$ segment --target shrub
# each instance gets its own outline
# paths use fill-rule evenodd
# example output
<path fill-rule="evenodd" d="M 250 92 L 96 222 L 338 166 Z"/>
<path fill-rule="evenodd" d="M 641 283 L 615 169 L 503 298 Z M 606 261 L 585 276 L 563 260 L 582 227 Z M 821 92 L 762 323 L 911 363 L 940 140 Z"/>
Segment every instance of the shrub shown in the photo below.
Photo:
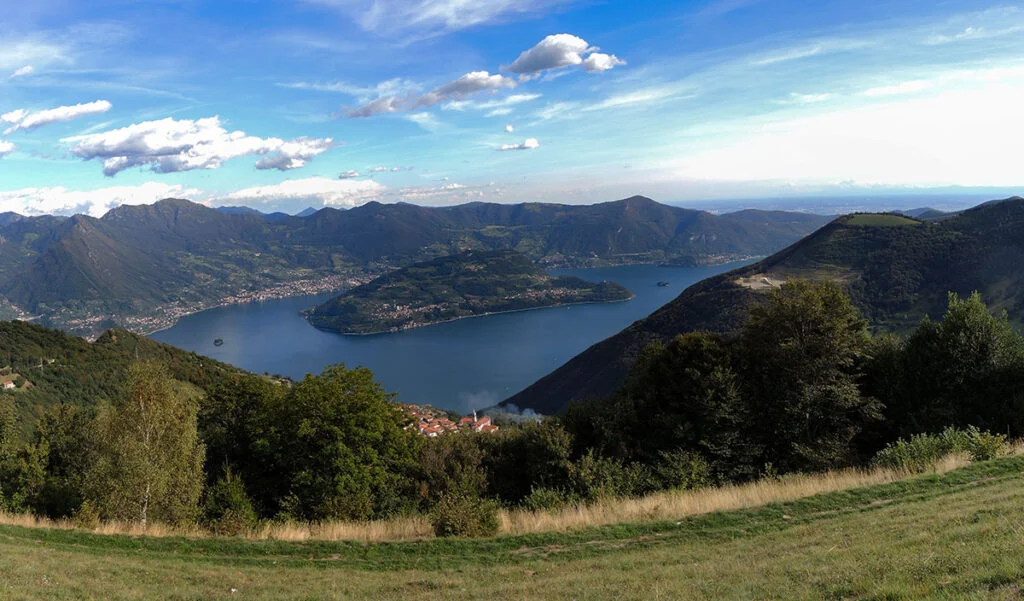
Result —
<path fill-rule="evenodd" d="M 97 529 L 100 525 L 100 513 L 97 507 L 91 501 L 84 501 L 80 506 L 73 514 L 72 520 L 76 528 L 91 530 Z"/>
<path fill-rule="evenodd" d="M 204 520 L 209 528 L 216 534 L 228 536 L 236 536 L 249 530 L 257 523 L 257 515 L 240 479 L 228 470 L 223 477 L 208 489 L 204 510 Z"/>
<path fill-rule="evenodd" d="M 944 456 L 955 453 L 963 453 L 969 455 L 972 460 L 985 460 L 994 458 L 1005 452 L 1007 447 L 1005 436 L 982 431 L 973 426 L 964 429 L 949 427 L 938 434 L 920 434 L 912 436 L 909 440 L 900 439 L 884 448 L 873 458 L 872 465 L 905 470 L 913 472 L 924 472 Z"/>
<path fill-rule="evenodd" d="M 688 489 L 704 487 L 711 484 L 710 470 L 707 462 L 700 454 L 679 450 L 665 451 L 660 453 L 660 461 L 654 467 L 655 475 L 660 482 L 661 488 L 672 489 Z"/>
<path fill-rule="evenodd" d="M 593 451 L 589 451 L 571 465 L 570 476 L 572 490 L 579 498 L 589 501 L 605 498 L 635 496 L 647 493 L 658 489 L 655 477 L 648 466 L 638 463 L 627 464 L 617 459 L 596 456 Z"/>
<path fill-rule="evenodd" d="M 573 501 L 572 496 L 559 489 L 543 488 L 535 488 L 520 502 L 523 508 L 534 512 L 546 510 L 560 509 L 572 503 Z"/>
<path fill-rule="evenodd" d="M 479 537 L 492 536 L 497 532 L 499 524 L 498 519 L 497 506 L 495 502 L 462 492 L 455 492 L 446 495 L 434 508 L 431 514 L 431 522 L 435 535 L 439 537 L 459 536 L 466 537 Z"/>

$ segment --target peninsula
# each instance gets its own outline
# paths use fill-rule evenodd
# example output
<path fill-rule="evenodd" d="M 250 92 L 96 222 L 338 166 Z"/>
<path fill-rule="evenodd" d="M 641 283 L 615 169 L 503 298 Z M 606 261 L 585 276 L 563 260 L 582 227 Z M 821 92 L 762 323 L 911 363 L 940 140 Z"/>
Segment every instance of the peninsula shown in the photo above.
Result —
<path fill-rule="evenodd" d="M 572 304 L 622 301 L 632 298 L 632 293 L 621 285 L 609 282 L 594 283 L 570 276 L 551 276 L 525 256 L 513 250 L 469 251 L 411 265 L 384 275 L 307 311 L 304 315 L 316 328 L 348 334 L 368 334 L 398 331 L 468 317 L 494 313 Z"/>

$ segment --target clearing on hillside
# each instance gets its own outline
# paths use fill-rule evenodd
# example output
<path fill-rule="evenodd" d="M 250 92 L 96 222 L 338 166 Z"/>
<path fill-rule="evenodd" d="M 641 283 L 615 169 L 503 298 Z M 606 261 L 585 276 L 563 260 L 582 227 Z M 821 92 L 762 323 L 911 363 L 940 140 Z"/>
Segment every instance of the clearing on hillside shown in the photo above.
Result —
<path fill-rule="evenodd" d="M 850 216 L 846 222 L 848 225 L 855 226 L 912 226 L 921 225 L 920 221 L 900 215 L 892 214 L 884 214 L 863 213 Z"/>

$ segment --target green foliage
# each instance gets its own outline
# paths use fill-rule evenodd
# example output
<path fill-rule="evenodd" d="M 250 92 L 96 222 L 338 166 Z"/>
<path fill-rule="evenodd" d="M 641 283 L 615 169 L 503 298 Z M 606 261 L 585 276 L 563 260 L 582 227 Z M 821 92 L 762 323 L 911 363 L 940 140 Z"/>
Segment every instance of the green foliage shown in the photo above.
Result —
<path fill-rule="evenodd" d="M 452 494 L 445 495 L 434 508 L 430 516 L 431 524 L 436 536 L 443 537 L 457 536 L 470 538 L 492 536 L 497 532 L 499 525 L 497 503 L 463 492 L 457 492 Z"/>
<path fill-rule="evenodd" d="M 234 536 L 245 533 L 257 524 L 258 518 L 241 480 L 227 468 L 222 478 L 206 489 L 206 498 L 203 509 L 203 521 L 214 532 L 221 535 Z"/>
<path fill-rule="evenodd" d="M 661 451 L 660 459 L 654 466 L 654 474 L 658 482 L 659 488 L 670 489 L 689 489 L 700 488 L 711 485 L 713 482 L 708 462 L 699 454 L 682 450 Z"/>
<path fill-rule="evenodd" d="M 526 424 L 519 428 L 509 428 L 477 438 L 483 451 L 481 463 L 487 475 L 487 492 L 506 504 L 518 504 L 536 488 L 565 488 L 571 477 L 572 437 L 561 425 L 553 421 Z"/>
<path fill-rule="evenodd" d="M 551 510 L 557 510 L 566 507 L 574 502 L 572 496 L 561 490 L 548 488 L 534 488 L 522 501 L 520 505 L 525 509 L 537 512 Z"/>
<path fill-rule="evenodd" d="M 924 472 L 945 456 L 956 453 L 968 454 L 974 460 L 989 460 L 1004 454 L 1007 450 L 1006 437 L 980 430 L 972 425 L 965 429 L 948 427 L 939 434 L 918 434 L 906 439 L 901 438 L 887 446 L 876 454 L 872 461 L 875 466 L 906 470 L 912 472 Z"/>
<path fill-rule="evenodd" d="M 851 443 L 866 425 L 881 418 L 877 401 L 861 394 L 858 384 L 859 368 L 870 348 L 867 324 L 838 285 L 829 282 L 813 283 L 797 280 L 771 292 L 766 303 L 751 310 L 740 336 L 744 389 L 757 423 L 749 423 L 752 437 L 762 450 L 763 457 L 785 471 L 814 470 L 852 462 Z"/>
<path fill-rule="evenodd" d="M 314 308 L 307 315 L 315 327 L 347 333 L 366 334 L 434 323 L 480 314 L 536 308 L 561 304 L 615 301 L 630 299 L 631 293 L 620 285 L 608 282 L 590 283 L 575 277 L 552 277 L 525 256 L 513 250 L 471 251 L 414 264 L 381 276 L 340 296 Z"/>
<path fill-rule="evenodd" d="M 367 368 L 347 369 L 342 365 L 327 367 L 320 376 L 310 375 L 294 386 L 274 416 L 280 436 L 278 446 L 272 449 L 282 479 L 288 482 L 288 496 L 282 502 L 282 508 L 290 517 L 309 520 L 378 518 L 409 510 L 413 495 L 416 451 L 419 441 L 414 433 L 401 429 L 401 416 Z"/>
<path fill-rule="evenodd" d="M 907 340 L 901 352 L 903 378 L 884 400 L 889 408 L 887 416 L 891 422 L 905 425 L 898 434 L 933 431 L 947 425 L 964 426 L 971 424 L 984 428 L 1010 432 L 1017 435 L 1024 433 L 1024 339 L 1010 324 L 1005 314 L 992 315 L 976 292 L 964 300 L 951 293 L 948 308 L 941 322 L 925 321 Z"/>
<path fill-rule="evenodd" d="M 150 519 L 173 524 L 195 520 L 203 484 L 204 448 L 197 434 L 197 402 L 187 391 L 176 389 L 165 368 L 153 362 L 138 362 L 130 367 L 126 395 L 116 406 L 100 408 L 95 425 L 95 454 L 84 481 L 85 497 L 95 504 L 103 517 L 138 522 L 145 526 Z"/>

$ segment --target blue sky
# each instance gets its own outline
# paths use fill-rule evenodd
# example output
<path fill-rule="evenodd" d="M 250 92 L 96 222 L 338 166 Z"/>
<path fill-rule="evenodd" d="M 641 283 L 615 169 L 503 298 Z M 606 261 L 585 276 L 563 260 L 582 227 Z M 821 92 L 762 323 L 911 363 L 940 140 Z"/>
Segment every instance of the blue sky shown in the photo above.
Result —
<path fill-rule="evenodd" d="M 0 210 L 102 214 L 113 206 L 181 195 L 202 202 L 294 211 L 310 205 L 348 207 L 374 200 L 440 205 L 473 201 L 590 203 L 636 194 L 692 204 L 722 199 L 941 192 L 1011 192 L 1024 181 L 1018 140 L 1024 139 L 1024 8 L 987 2 L 720 0 L 691 2 L 528 0 L 36 0 L 6 5 L 0 28 Z"/>

